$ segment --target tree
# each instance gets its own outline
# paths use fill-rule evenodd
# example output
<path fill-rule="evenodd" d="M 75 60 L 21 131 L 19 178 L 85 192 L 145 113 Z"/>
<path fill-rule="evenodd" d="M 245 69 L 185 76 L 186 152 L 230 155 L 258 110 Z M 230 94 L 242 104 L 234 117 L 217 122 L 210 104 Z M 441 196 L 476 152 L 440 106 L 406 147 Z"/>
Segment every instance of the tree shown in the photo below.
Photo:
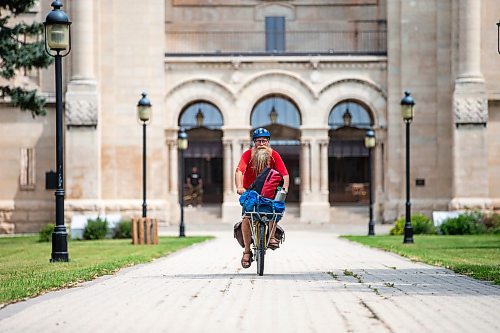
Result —
<path fill-rule="evenodd" d="M 33 117 L 47 114 L 44 106 L 46 101 L 44 97 L 40 96 L 36 89 L 32 90 L 28 90 L 21 87 L 16 87 L 12 82 L 16 75 L 23 75 L 27 72 L 33 69 L 46 68 L 51 64 L 52 58 L 46 54 L 44 49 L 43 28 L 43 23 L 36 23 L 28 24 L 24 22 L 9 24 L 9 20 L 19 15 L 27 12 L 34 4 L 37 0 L 0 0 L 0 77 L 4 79 L 1 83 L 9 82 L 4 85 L 0 85 L 1 97 L 5 99 L 9 97 L 13 105 L 24 111 L 30 111 Z"/>

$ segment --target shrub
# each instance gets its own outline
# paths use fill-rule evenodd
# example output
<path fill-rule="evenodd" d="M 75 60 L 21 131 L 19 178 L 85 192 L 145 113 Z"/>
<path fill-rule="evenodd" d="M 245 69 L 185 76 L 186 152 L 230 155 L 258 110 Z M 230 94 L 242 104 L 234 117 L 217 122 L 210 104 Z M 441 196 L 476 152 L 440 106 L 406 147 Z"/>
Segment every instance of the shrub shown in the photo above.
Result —
<path fill-rule="evenodd" d="M 413 229 L 414 234 L 436 234 L 436 229 L 431 219 L 423 214 L 418 213 L 411 215 L 411 222 Z M 390 231 L 390 235 L 401 235 L 404 233 L 405 217 L 403 216 L 397 220 L 395 225 Z"/>
<path fill-rule="evenodd" d="M 422 214 L 417 214 L 413 216 L 412 217 L 412 223 L 414 231 L 414 234 L 436 234 L 437 230 L 433 223 L 433 221 L 428 217 Z"/>
<path fill-rule="evenodd" d="M 496 234 L 500 234 L 500 214 L 496 213 L 491 214 L 493 215 L 485 216 L 482 220 L 487 232 L 491 232 Z"/>
<path fill-rule="evenodd" d="M 397 219 L 395 224 L 393 228 L 390 229 L 390 235 L 402 235 L 404 231 L 405 217 L 399 217 L 401 218 Z"/>
<path fill-rule="evenodd" d="M 89 219 L 85 228 L 83 235 L 83 239 L 87 240 L 104 239 L 107 233 L 108 225 L 107 220 L 105 219 L 103 220 L 98 217 L 97 219 Z"/>
<path fill-rule="evenodd" d="M 125 220 L 127 221 L 121 221 L 117 224 L 116 225 L 113 237 L 114 238 L 124 239 L 133 237 L 132 236 L 132 226 L 131 221 Z"/>
<path fill-rule="evenodd" d="M 55 224 L 51 223 L 50 223 L 45 226 L 39 231 L 39 242 L 47 242 L 51 241 L 51 237 L 53 232 L 55 228 Z"/>
<path fill-rule="evenodd" d="M 447 235 L 456 235 L 479 234 L 485 232 L 486 228 L 482 222 L 484 215 L 480 212 L 474 211 L 470 211 L 459 215 L 458 217 L 446 219 L 440 226 L 440 230 L 442 234 Z"/>

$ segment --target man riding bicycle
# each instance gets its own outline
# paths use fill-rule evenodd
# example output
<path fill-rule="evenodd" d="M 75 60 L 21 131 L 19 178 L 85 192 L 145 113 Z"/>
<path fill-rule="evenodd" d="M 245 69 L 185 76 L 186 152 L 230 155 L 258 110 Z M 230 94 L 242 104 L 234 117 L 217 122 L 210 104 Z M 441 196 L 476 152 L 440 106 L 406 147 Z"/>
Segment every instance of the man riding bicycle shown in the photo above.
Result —
<path fill-rule="evenodd" d="M 235 184 L 239 195 L 243 194 L 255 180 L 257 176 L 267 167 L 274 169 L 280 173 L 283 177 L 283 188 L 287 193 L 289 185 L 289 174 L 279 153 L 272 149 L 269 142 L 271 135 L 267 129 L 263 128 L 258 128 L 253 132 L 252 139 L 255 146 L 243 153 L 240 160 L 235 173 Z M 244 243 L 244 249 L 243 256 L 241 260 L 241 264 L 243 268 L 249 268 L 251 265 L 251 249 L 250 251 L 251 239 L 250 220 L 248 216 L 243 216 L 242 225 L 242 231 Z M 272 235 L 271 233 L 268 247 L 274 250 L 279 247 L 279 241 L 274 236 L 274 229 L 271 224 Z"/>

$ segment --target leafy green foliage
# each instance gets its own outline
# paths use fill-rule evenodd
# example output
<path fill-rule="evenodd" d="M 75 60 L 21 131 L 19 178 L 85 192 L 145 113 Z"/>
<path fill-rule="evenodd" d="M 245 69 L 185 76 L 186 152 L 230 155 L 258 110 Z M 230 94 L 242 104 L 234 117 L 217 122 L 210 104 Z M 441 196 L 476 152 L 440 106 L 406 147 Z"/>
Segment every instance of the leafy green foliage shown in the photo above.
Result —
<path fill-rule="evenodd" d="M 113 238 L 120 239 L 127 239 L 125 238 L 131 239 L 132 237 L 132 225 L 131 221 L 121 221 L 116 225 L 114 233 Z"/>
<path fill-rule="evenodd" d="M 488 233 L 489 232 L 497 234 L 500 234 L 500 214 L 496 213 L 484 217 L 482 221 Z"/>
<path fill-rule="evenodd" d="M 44 49 L 43 32 L 43 24 L 37 22 L 30 24 L 22 22 L 14 24 L 9 24 L 9 20 L 13 17 L 27 12 L 34 4 L 37 0 L 0 0 L 0 77 L 9 80 L 13 79 L 18 73 L 22 75 L 31 70 L 35 69 L 48 67 L 52 63 L 52 58 L 46 54 Z M 24 111 L 30 111 L 33 117 L 46 114 L 45 106 L 45 98 L 39 95 L 36 90 L 28 90 L 21 87 L 16 87 L 12 85 L 0 85 L 1 98 L 10 97 L 12 104 Z"/>
<path fill-rule="evenodd" d="M 413 229 L 414 234 L 436 234 L 436 229 L 431 219 L 423 214 L 418 213 L 411 215 L 411 222 Z M 400 217 L 396 222 L 394 227 L 390 231 L 390 235 L 402 235 L 404 231 L 405 217 Z"/>
<path fill-rule="evenodd" d="M 85 228 L 83 235 L 83 239 L 88 240 L 104 239 L 107 233 L 108 227 L 108 223 L 106 219 L 103 220 L 99 218 L 95 219 L 89 219 Z"/>
<path fill-rule="evenodd" d="M 440 230 L 442 234 L 447 235 L 467 235 L 484 233 L 486 230 L 486 228 L 482 222 L 484 215 L 480 212 L 475 211 L 471 211 L 459 215 L 458 217 L 446 219 L 440 226 Z"/>
<path fill-rule="evenodd" d="M 39 242 L 47 242 L 51 241 L 51 237 L 53 232 L 55 228 L 55 224 L 51 223 L 49 223 L 40 230 L 39 235 Z"/>

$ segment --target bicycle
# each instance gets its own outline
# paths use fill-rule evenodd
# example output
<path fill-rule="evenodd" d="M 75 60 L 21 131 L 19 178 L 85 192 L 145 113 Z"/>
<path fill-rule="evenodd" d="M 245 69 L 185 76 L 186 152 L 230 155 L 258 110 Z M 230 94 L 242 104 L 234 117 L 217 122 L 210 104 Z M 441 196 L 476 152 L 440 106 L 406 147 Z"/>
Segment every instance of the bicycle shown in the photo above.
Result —
<path fill-rule="evenodd" d="M 259 212 L 255 207 L 253 211 L 245 212 L 245 215 L 250 217 L 250 225 L 253 257 L 256 258 L 257 274 L 262 277 L 264 270 L 265 254 L 270 241 L 269 235 L 276 233 L 277 222 L 283 215 L 283 213 L 275 212 Z M 269 230 L 269 223 L 273 221 L 273 230 Z"/>

